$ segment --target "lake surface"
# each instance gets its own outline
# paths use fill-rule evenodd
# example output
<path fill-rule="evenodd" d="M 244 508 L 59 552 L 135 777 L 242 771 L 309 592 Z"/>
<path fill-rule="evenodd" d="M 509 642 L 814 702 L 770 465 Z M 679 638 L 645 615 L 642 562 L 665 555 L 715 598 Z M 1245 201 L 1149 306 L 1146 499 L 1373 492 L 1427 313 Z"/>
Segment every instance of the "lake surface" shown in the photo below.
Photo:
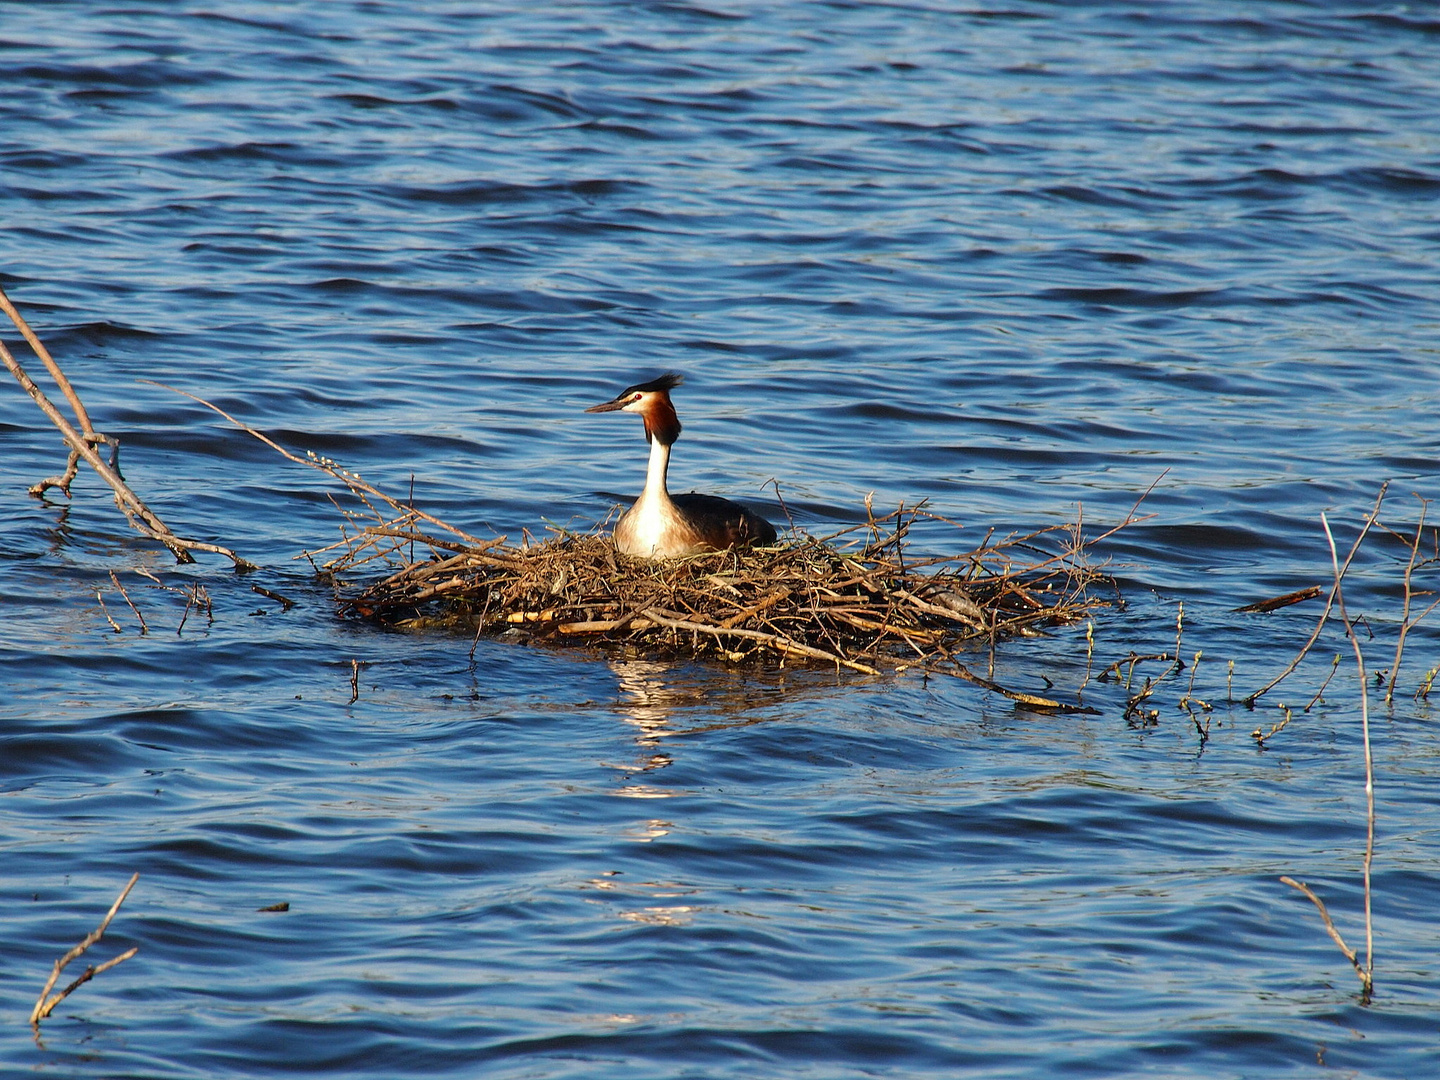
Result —
<path fill-rule="evenodd" d="M 41 501 L 25 489 L 64 464 L 59 435 L 16 385 L 0 394 L 0 941 L 0 1074 L 73 1077 L 1394 1077 L 1431 1075 L 1440 1046 L 1440 739 L 1421 685 L 1440 653 L 1428 622 L 1409 634 L 1392 705 L 1369 693 L 1376 770 L 1375 993 L 1370 1003 L 1308 901 L 1277 878 L 1308 880 L 1363 954 L 1362 869 L 1366 830 L 1359 684 L 1344 635 L 1332 624 L 1302 668 L 1250 711 L 1237 702 L 1281 671 L 1316 626 L 1321 599 L 1260 616 L 1234 608 L 1330 579 L 1324 512 L 1345 552 L 1386 480 L 1392 486 L 1345 590 L 1373 679 L 1392 665 L 1420 499 L 1440 498 L 1440 25 L 1433 5 L 1396 3 L 557 3 L 94 2 L 0 3 L 0 281 L 72 377 L 135 488 L 176 532 L 232 546 L 262 569 L 242 577 L 218 556 L 184 567 L 129 528 L 93 475 Z M 1120 522 L 1144 491 L 1147 519 L 1101 543 L 1127 604 L 1095 614 L 1089 682 L 1084 625 L 996 649 L 999 682 L 1094 707 L 1089 715 L 1038 716 L 966 682 L 616 660 L 346 622 L 303 556 L 338 540 L 343 492 L 151 379 L 206 397 L 296 451 L 327 455 L 458 526 L 487 535 L 595 523 L 642 484 L 639 423 L 580 411 L 668 368 L 686 374 L 672 484 L 749 501 L 815 534 L 918 500 L 964 525 L 919 531 L 920 550 L 968 550 L 987 535 L 1084 519 L 1093 534 Z M 54 959 L 97 923 L 132 871 L 141 879 L 91 958 L 141 950 L 64 1001 L 34 1042 L 25 1020 Z M 1093 676 L 1115 660 L 1174 649 L 1180 604 L 1182 671 L 1127 720 L 1125 686 Z M 1178 703 L 1187 692 L 1213 704 L 1208 740 Z M 1417 612 L 1440 581 L 1421 549 Z M 213 608 L 185 610 L 197 584 Z"/>

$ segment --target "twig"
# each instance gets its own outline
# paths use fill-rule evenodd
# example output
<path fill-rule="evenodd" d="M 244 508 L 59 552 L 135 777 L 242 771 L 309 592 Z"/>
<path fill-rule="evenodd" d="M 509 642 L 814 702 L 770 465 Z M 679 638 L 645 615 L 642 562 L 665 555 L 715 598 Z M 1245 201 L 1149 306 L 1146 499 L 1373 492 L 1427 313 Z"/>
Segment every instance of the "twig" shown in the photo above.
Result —
<path fill-rule="evenodd" d="M 1258 748 L 1262 750 L 1266 749 L 1266 740 L 1280 733 L 1293 720 L 1293 710 L 1287 705 L 1281 703 L 1276 706 L 1284 713 L 1284 719 L 1272 724 L 1268 732 L 1263 732 L 1258 728 L 1251 733 L 1251 737 L 1255 740 Z"/>
<path fill-rule="evenodd" d="M 491 543 L 472 536 L 464 531 L 422 511 L 413 508 L 366 483 L 355 473 L 343 469 L 332 460 L 313 454 L 303 458 L 291 452 L 260 432 L 250 427 L 213 403 L 180 389 L 152 380 L 141 380 L 188 398 L 215 412 L 279 453 L 290 461 L 316 469 L 339 480 L 358 496 L 368 495 L 379 499 L 404 516 L 414 516 L 459 537 L 467 544 L 482 546 Z"/>
<path fill-rule="evenodd" d="M 99 926 L 57 961 L 32 1011 L 29 1023 L 38 1030 L 39 1022 L 48 1017 L 59 1002 L 93 977 L 133 956 L 138 950 L 137 946 L 100 965 L 90 967 L 67 987 L 52 997 L 48 997 L 62 970 L 72 961 L 101 939 L 112 920 L 138 879 L 139 874 L 135 873 L 116 899 Z"/>
<path fill-rule="evenodd" d="M 1326 623 L 1340 587 L 1340 580 L 1348 569 L 1363 540 L 1376 520 L 1380 506 L 1388 489 L 1388 480 L 1381 486 L 1373 507 L 1365 519 L 1364 524 L 1339 570 L 1339 576 L 1331 588 L 1324 608 L 1311 635 L 1298 654 L 1283 671 L 1268 683 L 1242 700 L 1245 706 L 1252 707 L 1258 699 L 1281 682 L 1296 669 L 1318 638 Z"/>
<path fill-rule="evenodd" d="M 1372 990 L 1372 983 L 1370 975 L 1359 963 L 1356 952 L 1348 946 L 1336 927 L 1324 903 L 1309 886 L 1288 876 L 1281 876 L 1278 880 L 1301 892 L 1311 900 L 1319 912 L 1328 933 L 1352 964 L 1362 984 L 1364 996 L 1368 1000 Z"/>
<path fill-rule="evenodd" d="M 1360 643 L 1347 614 L 1341 584 L 1341 572 L 1333 536 L 1326 516 L 1322 512 L 1321 519 L 1330 549 L 1335 577 L 1334 593 L 1339 606 L 1341 619 L 1355 654 L 1361 691 L 1361 715 L 1365 768 L 1365 787 L 1367 803 L 1367 841 L 1363 867 L 1366 946 L 1366 963 L 1361 978 L 1367 998 L 1373 987 L 1373 929 L 1371 867 L 1373 859 L 1375 832 L 1375 807 L 1373 762 L 1368 719 L 1368 682 Z"/>
<path fill-rule="evenodd" d="M 1189 684 L 1185 693 L 1179 700 L 1178 705 L 1189 714 L 1201 738 L 1202 747 L 1209 740 L 1210 714 L 1214 708 L 1209 702 L 1192 696 L 1199 664 L 1203 656 L 1203 651 L 1196 651 L 1192 663 Z M 1202 727 L 1193 707 L 1197 704 L 1206 715 L 1206 721 Z"/>
<path fill-rule="evenodd" d="M 148 627 L 142 613 L 138 609 L 119 580 L 115 573 L 112 569 L 109 573 L 110 578 L 137 618 L 140 624 L 142 634 L 148 634 Z"/>
<path fill-rule="evenodd" d="M 1418 687 L 1414 696 L 1419 700 L 1427 700 L 1432 688 L 1435 679 L 1440 673 L 1440 667 L 1432 667 L 1426 674 Z"/>
<path fill-rule="evenodd" d="M 41 341 L 4 292 L 0 288 L 0 310 L 10 317 L 49 372 L 71 405 L 81 428 L 87 436 L 96 434 L 83 403 L 65 375 Z"/>
<path fill-rule="evenodd" d="M 1333 677 L 1337 670 L 1342 658 L 1341 653 L 1336 653 L 1330 673 L 1326 677 L 1317 691 L 1310 701 L 1305 707 L 1303 711 L 1308 713 L 1321 698 L 1324 691 Z"/>
<path fill-rule="evenodd" d="M 1083 706 L 1072 706 L 1050 699 L 1008 689 L 990 679 L 977 676 L 965 665 L 953 657 L 949 656 L 953 668 L 930 667 L 928 671 L 951 674 L 1034 709 L 1045 712 L 1075 714 L 1098 715 L 1098 710 Z"/>
<path fill-rule="evenodd" d="M 1311 599 L 1319 595 L 1322 591 L 1322 586 L 1310 586 L 1302 589 L 1233 609 L 1237 613 L 1267 613 Z"/>
<path fill-rule="evenodd" d="M 193 561 L 184 544 L 134 493 L 120 476 L 100 457 L 87 437 L 76 430 L 45 395 L 13 357 L 6 346 L 0 341 L 0 359 L 30 396 L 58 429 L 72 452 L 82 457 L 113 490 L 119 508 L 139 531 L 160 541 L 170 548 L 180 562 Z"/>
<path fill-rule="evenodd" d="M 777 500 L 786 516 L 790 529 L 792 535 L 799 535 L 798 530 L 780 491 L 780 487 L 777 478 L 772 477 L 767 483 L 773 485 L 776 492 Z"/>
<path fill-rule="evenodd" d="M 672 629 L 706 633 L 714 636 L 718 639 L 725 636 L 746 638 L 766 643 L 783 653 L 794 653 L 816 659 L 826 660 L 869 675 L 880 675 L 879 671 L 872 667 L 787 638 L 783 635 L 736 628 L 727 628 L 675 618 L 672 613 L 662 613 L 654 608 L 648 608 L 642 613 L 644 617 L 657 625 Z"/>
<path fill-rule="evenodd" d="M 1420 497 L 1421 511 L 1403 580 L 1404 594 L 1401 625 L 1399 630 L 1395 653 L 1386 690 L 1385 701 L 1388 705 L 1392 701 L 1406 638 L 1411 625 L 1409 616 L 1413 594 L 1412 585 L 1412 575 L 1414 570 L 1423 533 L 1425 519 L 1428 508 L 1428 500 Z"/>
<path fill-rule="evenodd" d="M 96 586 L 95 591 L 96 597 L 103 615 L 112 628 L 117 633 L 123 633 L 122 629 L 110 615 L 104 601 L 100 589 Z"/>
<path fill-rule="evenodd" d="M 117 505 L 134 527 L 143 534 L 164 544 L 181 563 L 193 562 L 192 550 L 221 554 L 231 559 L 239 570 L 255 568 L 230 549 L 221 546 L 182 538 L 173 533 L 128 485 L 112 462 L 106 463 L 95 449 L 97 441 L 116 445 L 114 440 L 95 432 L 82 403 L 61 370 L 8 298 L 0 288 L 0 308 L 14 321 L 74 408 L 81 430 L 72 425 L 29 376 L 4 344 L 0 341 L 0 360 L 61 433 L 73 457 L 83 458 L 112 489 Z M 66 475 L 53 483 L 68 494 L 68 483 L 74 477 L 74 460 L 67 464 Z M 39 495 L 50 482 L 46 481 L 30 490 Z"/>
<path fill-rule="evenodd" d="M 1097 677 L 1097 681 L 1108 682 L 1113 671 L 1115 678 L 1119 678 L 1121 667 L 1128 664 L 1129 668 L 1125 676 L 1124 689 L 1128 692 L 1132 681 L 1135 668 L 1139 663 L 1152 660 L 1169 661 L 1173 664 L 1175 658 L 1169 653 L 1139 655 L 1132 650 L 1127 657 L 1118 660 L 1105 668 Z"/>
<path fill-rule="evenodd" d="M 251 587 L 252 591 L 276 602 L 282 605 L 282 611 L 287 611 L 294 607 L 296 602 L 280 594 L 258 585 L 252 584 Z"/>

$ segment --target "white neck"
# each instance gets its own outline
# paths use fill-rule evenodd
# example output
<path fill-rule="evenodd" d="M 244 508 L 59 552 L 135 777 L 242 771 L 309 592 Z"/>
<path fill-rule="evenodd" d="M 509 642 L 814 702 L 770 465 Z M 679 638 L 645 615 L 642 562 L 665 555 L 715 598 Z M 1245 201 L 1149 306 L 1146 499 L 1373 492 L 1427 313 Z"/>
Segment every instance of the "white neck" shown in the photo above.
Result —
<path fill-rule="evenodd" d="M 671 447 L 657 438 L 651 440 L 645 487 L 640 501 L 658 500 L 662 502 L 669 502 L 669 497 L 666 482 Z"/>

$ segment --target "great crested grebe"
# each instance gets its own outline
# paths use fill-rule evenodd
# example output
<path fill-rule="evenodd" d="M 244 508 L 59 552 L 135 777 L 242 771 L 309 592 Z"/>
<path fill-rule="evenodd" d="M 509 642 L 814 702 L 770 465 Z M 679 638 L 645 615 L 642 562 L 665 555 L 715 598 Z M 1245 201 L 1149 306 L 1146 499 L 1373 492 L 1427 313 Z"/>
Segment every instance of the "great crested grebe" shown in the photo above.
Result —
<path fill-rule="evenodd" d="M 715 496 L 692 493 L 672 496 L 667 492 L 666 479 L 671 447 L 683 430 L 668 393 L 683 381 L 680 375 L 672 372 L 646 383 L 628 387 L 612 401 L 585 409 L 589 413 L 625 411 L 641 414 L 650 451 L 645 487 L 635 504 L 619 519 L 614 530 L 614 545 L 623 554 L 648 558 L 671 558 L 708 550 L 722 550 L 744 544 L 770 545 L 776 541 L 776 531 L 769 522 L 737 503 Z"/>

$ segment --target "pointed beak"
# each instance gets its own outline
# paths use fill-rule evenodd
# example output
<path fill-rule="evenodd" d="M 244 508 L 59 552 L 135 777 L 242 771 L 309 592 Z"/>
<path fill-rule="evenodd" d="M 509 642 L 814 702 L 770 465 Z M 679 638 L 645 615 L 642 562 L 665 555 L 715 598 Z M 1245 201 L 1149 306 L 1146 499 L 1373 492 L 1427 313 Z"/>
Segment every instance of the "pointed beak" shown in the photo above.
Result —
<path fill-rule="evenodd" d="M 593 406 L 585 409 L 585 413 L 597 413 L 620 410 L 632 400 L 630 396 L 623 394 L 619 397 L 609 402 Z"/>

